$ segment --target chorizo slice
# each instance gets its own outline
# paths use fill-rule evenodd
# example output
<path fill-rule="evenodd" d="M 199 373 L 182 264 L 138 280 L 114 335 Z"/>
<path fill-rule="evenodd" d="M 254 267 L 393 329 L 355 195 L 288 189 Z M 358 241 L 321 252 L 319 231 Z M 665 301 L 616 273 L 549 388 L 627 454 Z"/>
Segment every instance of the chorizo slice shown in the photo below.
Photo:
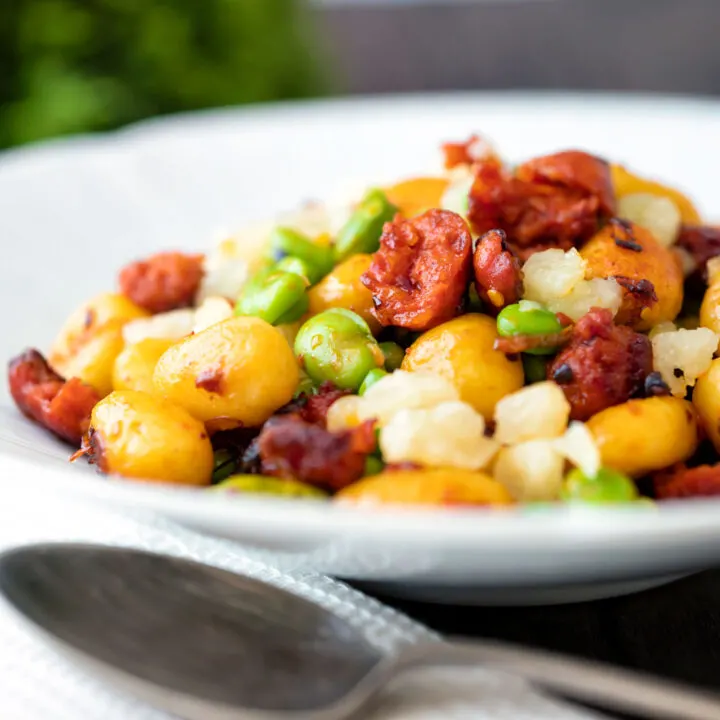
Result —
<path fill-rule="evenodd" d="M 469 193 L 469 218 L 475 231 L 482 234 L 496 227 L 505 231 L 510 244 L 527 251 L 520 253 L 526 259 L 538 245 L 543 249 L 552 247 L 567 250 L 593 235 L 604 218 L 612 215 L 615 208 L 615 201 L 608 163 L 581 151 L 567 151 L 530 160 L 511 173 L 494 157 L 476 165 L 474 182 Z"/>
<path fill-rule="evenodd" d="M 689 469 L 683 463 L 653 476 L 653 480 L 656 497 L 661 500 L 694 497 L 708 497 L 720 495 L 720 463 L 713 465 L 704 465 Z"/>
<path fill-rule="evenodd" d="M 472 238 L 465 220 L 459 215 L 447 210 L 434 209 L 406 221 L 399 218 L 385 224 L 380 241 L 380 249 L 374 254 L 372 264 L 360 280 L 372 292 L 374 306 L 372 313 L 382 326 L 396 326 L 415 331 L 425 331 L 457 315 L 467 288 L 471 268 Z"/>
<path fill-rule="evenodd" d="M 475 284 L 479 297 L 485 302 L 488 307 L 496 312 L 508 305 L 516 303 L 520 300 L 523 288 L 519 261 L 507 243 L 505 233 L 501 230 L 491 230 L 483 235 L 478 241 L 473 256 L 473 264 Z"/>
<path fill-rule="evenodd" d="M 258 447 L 263 474 L 285 477 L 289 477 L 336 492 L 363 476 L 366 456 L 375 449 L 376 441 L 372 420 L 350 430 L 333 433 L 316 424 L 308 423 L 293 415 L 275 416 L 266 422 L 258 438 Z"/>
<path fill-rule="evenodd" d="M 77 446 L 88 428 L 93 407 L 101 398 L 92 387 L 75 378 L 66 381 L 51 368 L 40 352 L 31 348 L 10 361 L 8 368 L 8 378 L 11 395 L 21 412 L 62 439 Z"/>
<path fill-rule="evenodd" d="M 604 160 L 585 152 L 576 150 L 569 150 L 532 159 L 519 166 L 515 176 L 522 181 L 552 185 L 578 190 L 597 199 L 599 210 L 608 217 L 615 214 L 616 204 L 609 164 Z"/>
<path fill-rule="evenodd" d="M 676 244 L 690 254 L 697 268 L 695 275 L 701 276 L 703 280 L 707 281 L 707 263 L 709 259 L 720 255 L 720 227 L 705 226 L 683 225 Z"/>
<path fill-rule="evenodd" d="M 608 407 L 622 403 L 644 390 L 645 379 L 652 371 L 652 348 L 649 338 L 627 327 L 614 325 L 611 311 L 603 308 L 594 308 L 577 322 L 572 331 L 569 344 L 554 359 L 548 366 L 547 377 L 561 386 L 571 407 L 570 418 L 585 421 L 596 413 Z"/>
<path fill-rule="evenodd" d="M 203 256 L 185 254 L 178 252 L 166 252 L 153 255 L 143 260 L 131 263 L 122 269 L 119 275 L 119 285 L 121 293 L 138 305 L 151 313 L 159 313 L 190 306 L 192 305 L 203 276 Z"/>

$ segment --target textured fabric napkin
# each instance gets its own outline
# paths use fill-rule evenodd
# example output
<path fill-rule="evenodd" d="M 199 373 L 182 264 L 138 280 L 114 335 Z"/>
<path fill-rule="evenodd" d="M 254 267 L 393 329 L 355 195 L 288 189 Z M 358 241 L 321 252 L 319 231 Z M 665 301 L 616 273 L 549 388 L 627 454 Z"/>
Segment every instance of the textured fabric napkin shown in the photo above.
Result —
<path fill-rule="evenodd" d="M 0 517 L 0 551 L 27 542 L 50 541 L 85 541 L 144 549 L 187 557 L 269 581 L 317 601 L 364 628 L 372 642 L 388 650 L 403 644 L 434 637 L 425 627 L 338 582 L 311 573 L 284 574 L 257 560 L 236 543 L 209 538 L 173 525 L 161 519 L 119 517 L 90 506 L 39 502 L 26 496 L 4 499 Z M 0 716 L 17 720 L 165 720 L 170 717 L 96 681 L 43 642 L 4 601 L 0 603 Z M 521 682 L 487 670 L 423 670 L 400 678 L 388 689 L 368 720 L 532 720 L 576 720 L 600 716 L 548 699 Z"/>

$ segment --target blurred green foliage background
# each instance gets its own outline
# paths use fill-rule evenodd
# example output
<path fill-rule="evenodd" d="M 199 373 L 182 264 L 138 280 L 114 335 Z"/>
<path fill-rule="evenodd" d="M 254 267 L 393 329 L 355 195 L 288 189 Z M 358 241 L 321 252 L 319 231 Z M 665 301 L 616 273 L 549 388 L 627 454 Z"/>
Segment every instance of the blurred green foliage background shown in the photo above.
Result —
<path fill-rule="evenodd" d="M 193 109 L 318 95 L 326 86 L 319 69 L 316 44 L 311 37 L 307 14 L 299 0 L 0 0 L 0 148 L 64 134 L 111 129 L 151 116 Z"/>

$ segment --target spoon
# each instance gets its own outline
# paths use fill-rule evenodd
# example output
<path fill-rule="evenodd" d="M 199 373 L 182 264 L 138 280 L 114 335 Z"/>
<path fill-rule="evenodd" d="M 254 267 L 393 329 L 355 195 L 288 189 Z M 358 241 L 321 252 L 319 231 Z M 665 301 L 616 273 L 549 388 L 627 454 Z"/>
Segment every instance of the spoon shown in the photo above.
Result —
<path fill-rule="evenodd" d="M 43 544 L 16 549 L 0 555 L 0 591 L 15 609 L 75 660 L 110 682 L 156 706 L 188 720 L 341 720 L 365 707 L 392 678 L 409 668 L 431 665 L 487 666 L 520 677 L 543 689 L 598 706 L 656 719 L 720 720 L 720 696 L 640 674 L 562 656 L 481 640 L 434 641 L 407 647 L 391 657 L 374 647 L 359 629 L 321 606 L 269 584 L 192 561 L 134 550 L 81 544 Z"/>

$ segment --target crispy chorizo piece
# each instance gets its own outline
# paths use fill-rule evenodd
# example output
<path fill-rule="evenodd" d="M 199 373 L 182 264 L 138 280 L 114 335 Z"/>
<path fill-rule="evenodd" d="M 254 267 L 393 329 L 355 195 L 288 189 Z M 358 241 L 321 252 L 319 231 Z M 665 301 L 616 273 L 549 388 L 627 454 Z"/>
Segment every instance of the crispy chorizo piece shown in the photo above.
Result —
<path fill-rule="evenodd" d="M 609 166 L 605 160 L 581 151 L 570 150 L 531 159 L 517 168 L 516 177 L 523 181 L 535 183 L 544 183 L 565 188 L 575 188 L 597 199 L 599 210 L 607 216 L 614 214 L 616 204 Z"/>
<path fill-rule="evenodd" d="M 130 264 L 121 270 L 119 277 L 120 291 L 139 306 L 154 314 L 189 306 L 193 303 L 203 275 L 203 255 L 190 255 L 177 252 L 166 252 L 157 254 Z"/>
<path fill-rule="evenodd" d="M 9 362 L 8 375 L 10 391 L 17 406 L 25 415 L 61 438 L 75 445 L 79 444 L 83 434 L 88 428 L 91 413 L 94 406 L 101 398 L 92 387 L 75 378 L 66 381 L 51 369 L 44 357 L 37 350 L 29 349 Z"/>
<path fill-rule="evenodd" d="M 596 232 L 601 221 L 614 214 L 615 202 L 608 164 L 604 161 L 581 151 L 568 151 L 533 159 L 518 167 L 513 175 L 494 157 L 476 165 L 476 176 L 469 195 L 469 218 L 475 231 L 480 234 L 495 228 L 504 229 L 511 245 L 518 247 L 521 259 L 525 259 L 535 251 L 554 247 L 566 250 L 588 238 Z"/>
<path fill-rule="evenodd" d="M 305 422 L 296 416 L 288 415 L 272 418 L 266 423 L 258 439 L 258 446 L 264 474 L 289 477 L 333 491 L 339 490 L 363 476 L 366 456 L 375 449 L 376 441 L 372 421 L 368 421 L 353 429 L 336 433 L 330 432 L 318 425 Z"/>
<path fill-rule="evenodd" d="M 445 169 L 450 170 L 461 165 L 471 165 L 479 161 L 492 157 L 496 157 L 494 151 L 488 143 L 476 134 L 472 134 L 465 142 L 451 142 L 442 144 L 442 150 L 444 157 L 444 165 Z"/>
<path fill-rule="evenodd" d="M 467 287 L 471 264 L 472 240 L 468 226 L 461 216 L 448 210 L 433 209 L 419 216 L 406 220 L 398 218 L 384 226 L 379 249 L 374 255 L 372 264 L 360 280 L 373 294 L 373 314 L 383 326 L 395 326 L 417 331 L 424 331 L 452 318 L 457 314 Z"/>
<path fill-rule="evenodd" d="M 547 378 L 560 384 L 571 406 L 570 418 L 577 420 L 586 420 L 596 413 L 608 407 L 625 402 L 643 389 L 645 377 L 652 371 L 652 348 L 649 339 L 627 327 L 614 326 L 611 311 L 601 308 L 594 308 L 574 325 L 569 345 L 548 365 Z"/>
<path fill-rule="evenodd" d="M 707 281 L 707 261 L 713 257 L 720 255 L 720 227 L 683 225 L 677 241 L 678 246 L 683 248 L 690 254 L 697 265 L 697 276 L 701 276 L 703 280 Z"/>
<path fill-rule="evenodd" d="M 352 393 L 348 390 L 338 389 L 331 381 L 325 381 L 319 386 L 314 394 L 302 393 L 275 412 L 273 416 L 283 416 L 292 415 L 306 422 L 326 427 L 327 414 L 330 406 L 339 398 Z"/>
<path fill-rule="evenodd" d="M 306 401 L 299 411 L 299 415 L 302 420 L 309 423 L 316 424 L 324 428 L 326 427 L 327 415 L 329 409 L 332 404 L 341 397 L 350 394 L 350 391 L 337 388 L 330 382 L 324 382 L 319 386 L 316 394 L 307 396 Z"/>
<path fill-rule="evenodd" d="M 655 475 L 653 479 L 656 497 L 660 499 L 669 499 L 693 497 L 707 497 L 720 495 L 720 463 L 713 465 L 704 465 L 689 469 L 683 463 Z"/>
<path fill-rule="evenodd" d="M 491 230 L 483 235 L 478 241 L 473 256 L 473 265 L 476 289 L 481 299 L 491 308 L 497 312 L 504 307 L 518 302 L 522 293 L 522 277 L 519 262 L 506 242 L 506 234 L 501 230 Z"/>

